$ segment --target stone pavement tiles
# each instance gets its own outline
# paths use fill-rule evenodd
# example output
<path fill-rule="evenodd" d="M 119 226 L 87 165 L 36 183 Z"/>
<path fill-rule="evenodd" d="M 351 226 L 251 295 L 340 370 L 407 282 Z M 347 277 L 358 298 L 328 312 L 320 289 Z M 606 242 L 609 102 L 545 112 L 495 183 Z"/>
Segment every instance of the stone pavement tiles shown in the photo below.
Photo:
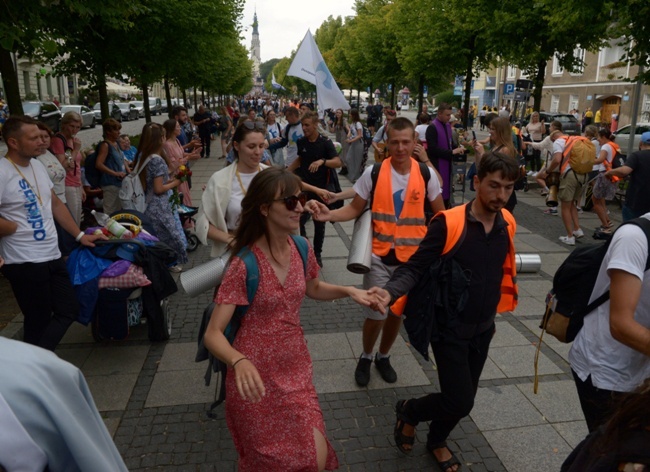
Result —
<path fill-rule="evenodd" d="M 192 299 L 180 291 L 170 299 L 174 315 L 171 339 L 166 343 L 149 343 L 145 326 L 135 327 L 127 341 L 94 343 L 88 329 L 77 325 L 71 330 L 56 353 L 83 369 L 97 404 L 130 470 L 227 471 L 236 470 L 237 455 L 225 423 L 223 406 L 217 410 L 216 420 L 205 417 L 215 386 L 205 387 L 203 381 L 205 365 L 193 363 L 197 334 L 202 311 L 212 297 L 208 292 Z M 551 340 L 542 347 L 540 365 L 540 390 L 536 396 L 532 392 L 534 350 L 545 296 L 555 269 L 569 251 L 548 234 L 549 217 L 543 215 L 533 194 L 522 199 L 514 214 L 522 221 L 516 243 L 527 252 L 540 252 L 543 261 L 540 274 L 520 274 L 520 306 L 514 314 L 499 315 L 495 335 L 472 412 L 452 433 L 449 442 L 469 471 L 556 471 L 573 446 L 587 433 L 567 363 L 568 346 Z M 394 406 L 398 399 L 416 397 L 439 390 L 434 363 L 424 361 L 408 344 L 404 330 L 391 353 L 400 379 L 394 386 L 382 382 L 373 368 L 371 382 L 366 389 L 355 386 L 352 373 L 360 350 L 361 309 L 351 301 L 318 302 L 306 299 L 301 313 L 304 330 L 314 364 L 314 378 L 330 441 L 338 454 L 341 470 L 402 471 L 437 470 L 430 455 L 425 451 L 426 425 L 419 425 L 416 446 L 411 456 L 404 456 L 393 446 Z M 352 223 L 327 225 L 322 279 L 342 283 L 361 284 L 361 277 L 345 270 Z M 207 180 L 215 159 L 197 161 L 195 174 Z M 209 250 L 203 246 L 190 255 L 190 267 L 208 260 Z M 197 203 L 200 196 L 200 179 L 196 179 L 194 191 Z"/>

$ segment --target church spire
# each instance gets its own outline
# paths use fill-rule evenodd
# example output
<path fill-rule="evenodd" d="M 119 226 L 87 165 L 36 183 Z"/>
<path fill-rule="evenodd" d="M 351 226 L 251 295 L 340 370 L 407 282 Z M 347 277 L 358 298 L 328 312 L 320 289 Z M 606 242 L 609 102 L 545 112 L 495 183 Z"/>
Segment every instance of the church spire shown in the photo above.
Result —
<path fill-rule="evenodd" d="M 258 22 L 257 17 L 256 10 L 255 8 L 254 16 L 254 20 L 252 25 L 253 27 L 253 35 L 257 35 L 259 34 L 258 29 Z"/>

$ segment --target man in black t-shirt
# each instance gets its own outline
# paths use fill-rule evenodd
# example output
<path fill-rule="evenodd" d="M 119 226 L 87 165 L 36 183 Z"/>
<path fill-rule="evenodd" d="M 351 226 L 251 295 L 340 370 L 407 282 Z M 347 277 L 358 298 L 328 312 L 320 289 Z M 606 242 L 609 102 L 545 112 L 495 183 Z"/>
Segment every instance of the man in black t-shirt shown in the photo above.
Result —
<path fill-rule="evenodd" d="M 319 118 L 315 112 L 306 112 L 301 119 L 304 136 L 297 141 L 298 158 L 287 168 L 291 171 L 297 171 L 303 182 L 303 188 L 308 194 L 309 199 L 317 199 L 325 204 L 329 198 L 329 191 L 328 186 L 332 178 L 336 177 L 334 169 L 341 166 L 341 161 L 331 140 L 321 135 L 318 130 Z M 325 234 L 325 222 L 314 221 L 314 234 L 313 247 L 318 263 L 322 267 L 321 253 Z M 306 237 L 305 223 L 310 219 L 310 214 L 306 212 L 301 215 L 300 226 L 301 236 Z"/>
<path fill-rule="evenodd" d="M 210 138 L 211 122 L 212 118 L 210 113 L 206 111 L 205 106 L 200 105 L 197 112 L 192 118 L 194 125 L 198 127 L 199 136 L 201 141 L 202 148 L 201 153 L 201 157 L 210 158 L 210 144 L 211 140 Z"/>
<path fill-rule="evenodd" d="M 640 216 L 650 211 L 650 191 L 647 186 L 650 181 L 650 131 L 646 131 L 641 136 L 639 147 L 639 151 L 632 153 L 626 160 L 624 165 L 615 169 L 609 170 L 606 174 L 607 178 L 614 176 L 622 178 L 631 175 L 629 185 L 626 192 L 624 204 L 622 210 L 623 221 L 625 222 Z"/>

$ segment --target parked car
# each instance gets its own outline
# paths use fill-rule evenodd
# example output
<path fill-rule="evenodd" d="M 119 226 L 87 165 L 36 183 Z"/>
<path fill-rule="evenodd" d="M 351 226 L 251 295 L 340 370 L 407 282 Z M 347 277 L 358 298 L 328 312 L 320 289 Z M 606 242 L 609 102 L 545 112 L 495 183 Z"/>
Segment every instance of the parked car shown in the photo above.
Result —
<path fill-rule="evenodd" d="M 162 114 L 162 107 L 161 98 L 151 97 L 149 99 L 149 104 L 150 114 L 153 116 Z"/>
<path fill-rule="evenodd" d="M 612 134 L 615 136 L 615 141 L 620 147 L 622 155 L 627 155 L 627 151 L 629 142 L 630 141 L 631 125 L 625 125 Z M 650 123 L 646 122 L 636 123 L 636 128 L 633 139 L 633 151 L 638 150 L 641 136 L 644 132 L 650 131 Z"/>
<path fill-rule="evenodd" d="M 169 105 L 166 99 L 162 100 L 161 107 L 162 112 L 166 113 L 170 112 L 172 108 L 180 104 L 180 100 L 176 98 L 172 98 L 171 101 L 171 105 Z"/>
<path fill-rule="evenodd" d="M 580 123 L 574 116 L 570 114 L 539 112 L 540 116 L 540 121 L 544 121 L 546 128 L 546 133 L 548 134 L 551 121 L 559 121 L 562 125 L 563 132 L 567 135 L 581 135 L 581 128 Z M 524 126 L 528 124 L 530 120 L 530 115 L 527 115 L 522 124 Z"/>
<path fill-rule="evenodd" d="M 141 118 L 145 116 L 144 109 L 144 102 L 142 101 L 132 101 L 128 103 L 133 106 L 137 110 L 138 114 L 138 118 Z"/>
<path fill-rule="evenodd" d="M 120 109 L 116 104 L 116 102 L 109 102 L 110 117 L 120 122 L 122 121 L 122 113 Z M 101 114 L 101 105 L 98 101 L 93 108 L 93 112 L 95 116 L 96 122 L 103 122 Z"/>
<path fill-rule="evenodd" d="M 64 105 L 60 108 L 62 115 L 70 111 L 78 113 L 82 119 L 82 127 L 86 127 L 95 128 L 96 124 L 95 112 L 88 107 L 83 105 Z"/>
<path fill-rule="evenodd" d="M 59 131 L 62 114 L 59 108 L 52 102 L 44 101 L 46 102 L 36 101 L 27 101 L 22 103 L 24 114 L 33 118 L 45 124 L 55 132 Z"/>
<path fill-rule="evenodd" d="M 121 113 L 122 120 L 127 121 L 133 120 L 137 120 L 140 116 L 139 111 L 133 102 L 125 103 L 120 102 L 115 104 L 119 109 Z"/>

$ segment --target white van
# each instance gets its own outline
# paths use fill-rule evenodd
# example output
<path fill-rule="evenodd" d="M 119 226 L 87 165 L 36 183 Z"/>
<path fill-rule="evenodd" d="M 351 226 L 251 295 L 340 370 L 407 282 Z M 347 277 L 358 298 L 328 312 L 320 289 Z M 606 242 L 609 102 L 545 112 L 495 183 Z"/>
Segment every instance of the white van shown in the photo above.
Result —
<path fill-rule="evenodd" d="M 151 115 L 153 116 L 162 114 L 162 108 L 161 99 L 156 97 L 149 97 L 149 107 Z"/>

